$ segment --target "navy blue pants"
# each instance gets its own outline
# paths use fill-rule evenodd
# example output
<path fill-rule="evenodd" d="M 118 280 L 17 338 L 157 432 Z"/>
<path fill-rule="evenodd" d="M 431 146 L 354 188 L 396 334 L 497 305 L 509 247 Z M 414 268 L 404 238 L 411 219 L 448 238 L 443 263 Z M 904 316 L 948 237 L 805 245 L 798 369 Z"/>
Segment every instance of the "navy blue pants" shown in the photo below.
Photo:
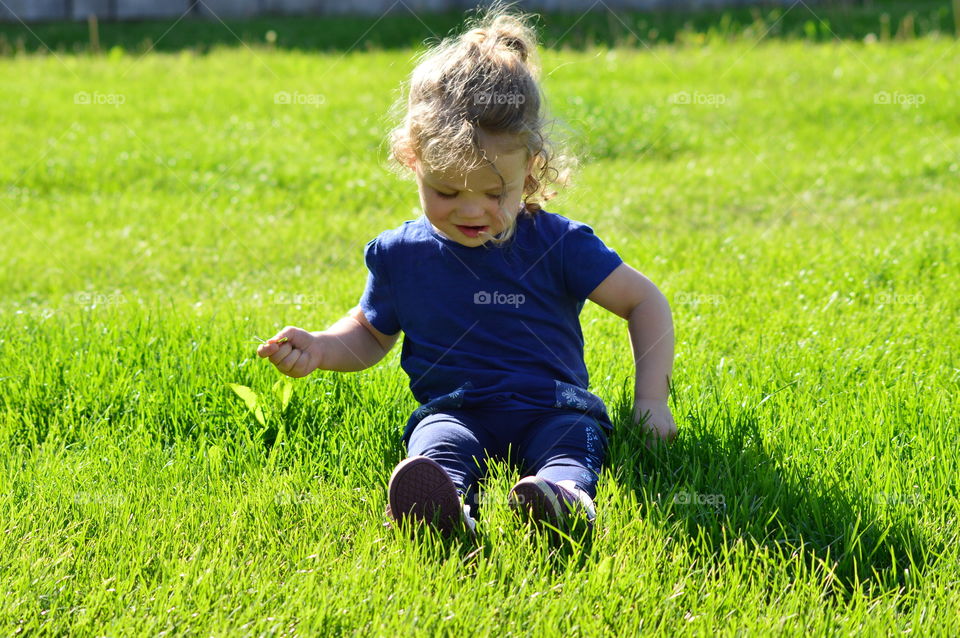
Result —
<path fill-rule="evenodd" d="M 600 469 L 608 448 L 608 437 L 597 420 L 583 413 L 562 409 L 515 409 L 507 410 L 473 409 L 450 409 L 425 417 L 411 432 L 407 446 L 409 456 L 424 455 L 434 460 L 447 471 L 465 501 L 475 508 L 479 503 L 477 484 L 486 475 L 486 460 L 490 457 L 507 461 L 520 468 L 521 476 L 535 475 L 553 482 L 572 480 L 593 499 Z"/>

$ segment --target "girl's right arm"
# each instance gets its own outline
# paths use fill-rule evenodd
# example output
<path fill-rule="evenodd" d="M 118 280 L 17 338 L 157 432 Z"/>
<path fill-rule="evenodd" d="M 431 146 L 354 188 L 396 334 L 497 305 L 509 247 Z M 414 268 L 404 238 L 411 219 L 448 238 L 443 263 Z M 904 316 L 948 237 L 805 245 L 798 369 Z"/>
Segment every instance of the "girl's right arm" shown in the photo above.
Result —
<path fill-rule="evenodd" d="M 258 348 L 257 353 L 260 357 L 268 357 L 281 373 L 296 378 L 303 377 L 318 369 L 338 371 L 358 371 L 371 367 L 384 358 L 399 337 L 399 333 L 390 336 L 382 333 L 370 325 L 359 306 L 352 310 L 348 316 L 340 320 L 324 331 L 312 333 L 292 326 L 286 327 Z M 285 337 L 286 342 L 277 343 Z"/>

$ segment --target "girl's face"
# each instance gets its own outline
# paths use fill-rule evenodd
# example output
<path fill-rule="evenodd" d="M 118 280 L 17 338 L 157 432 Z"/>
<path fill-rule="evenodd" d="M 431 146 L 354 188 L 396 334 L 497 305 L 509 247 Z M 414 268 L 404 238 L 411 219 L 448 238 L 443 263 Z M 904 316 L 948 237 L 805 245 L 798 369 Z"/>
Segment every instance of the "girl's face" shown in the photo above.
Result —
<path fill-rule="evenodd" d="M 468 247 L 480 246 L 489 240 L 480 233 L 498 234 L 507 228 L 519 212 L 526 178 L 532 167 L 532 160 L 528 162 L 526 149 L 490 153 L 496 145 L 482 143 L 497 172 L 487 164 L 466 173 L 436 172 L 418 160 L 414 165 L 423 210 L 435 230 L 450 239 Z M 500 211 L 501 207 L 507 215 L 506 220 Z"/>

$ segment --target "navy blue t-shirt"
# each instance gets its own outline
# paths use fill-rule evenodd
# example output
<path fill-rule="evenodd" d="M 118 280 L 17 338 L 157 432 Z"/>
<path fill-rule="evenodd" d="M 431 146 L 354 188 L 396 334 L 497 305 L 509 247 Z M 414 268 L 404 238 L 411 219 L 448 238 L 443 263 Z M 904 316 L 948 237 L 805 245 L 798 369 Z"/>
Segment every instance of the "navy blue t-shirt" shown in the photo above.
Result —
<path fill-rule="evenodd" d="M 602 400 L 588 391 L 589 381 L 583 354 L 584 342 L 578 317 L 586 298 L 623 260 L 602 242 L 587 225 L 542 210 L 536 213 L 523 212 L 518 216 L 515 236 L 506 244 L 466 247 L 436 232 L 425 215 L 382 233 L 365 246 L 365 261 L 370 273 L 359 305 L 370 323 L 384 334 L 404 333 L 400 365 L 410 378 L 410 390 L 422 405 L 408 423 L 405 438 L 420 419 L 443 408 L 509 406 L 570 408 L 590 414 L 608 428 L 612 428 Z"/>

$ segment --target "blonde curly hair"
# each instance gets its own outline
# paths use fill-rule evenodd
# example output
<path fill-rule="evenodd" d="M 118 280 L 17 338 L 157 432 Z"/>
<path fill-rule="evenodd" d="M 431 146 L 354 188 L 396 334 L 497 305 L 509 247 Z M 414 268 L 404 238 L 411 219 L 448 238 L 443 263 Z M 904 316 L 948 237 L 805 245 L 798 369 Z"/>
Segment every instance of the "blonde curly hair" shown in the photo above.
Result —
<path fill-rule="evenodd" d="M 512 12 L 497 2 L 468 24 L 469 30 L 458 36 L 448 37 L 423 53 L 393 111 L 401 123 L 389 133 L 390 155 L 399 167 L 411 168 L 418 159 L 436 170 L 454 169 L 465 172 L 485 164 L 496 170 L 480 146 L 478 131 L 515 141 L 517 149 L 525 148 L 527 161 L 534 157 L 532 169 L 523 186 L 523 208 L 532 214 L 539 212 L 541 203 L 557 195 L 547 187 L 551 184 L 564 184 L 575 160 L 571 156 L 558 154 L 546 131 L 548 122 L 542 111 L 543 97 L 538 81 L 540 69 L 537 57 L 537 38 L 527 15 Z M 509 223 L 501 235 L 488 237 L 494 243 L 507 242 L 514 233 L 516 223 Z M 506 222 L 516 219 L 501 208 L 500 213 Z"/>

